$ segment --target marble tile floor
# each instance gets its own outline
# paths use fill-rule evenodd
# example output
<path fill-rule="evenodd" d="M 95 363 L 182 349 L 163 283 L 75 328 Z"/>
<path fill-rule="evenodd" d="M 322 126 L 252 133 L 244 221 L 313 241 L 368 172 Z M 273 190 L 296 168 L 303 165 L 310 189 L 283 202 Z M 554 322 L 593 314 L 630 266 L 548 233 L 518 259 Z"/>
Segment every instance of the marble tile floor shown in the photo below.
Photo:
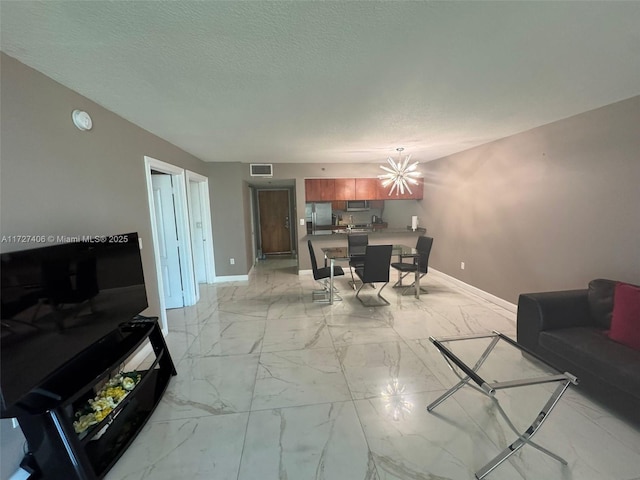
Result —
<path fill-rule="evenodd" d="M 384 291 L 392 306 L 366 309 L 355 299 L 345 276 L 337 281 L 344 300 L 332 305 L 311 302 L 311 290 L 317 287 L 309 274 L 296 275 L 295 260 L 277 259 L 260 262 L 247 281 L 202 285 L 200 302 L 195 306 L 168 311 L 170 330 L 167 341 L 178 372 L 150 421 L 105 480 L 173 480 L 177 478 L 211 480 L 468 480 L 515 438 L 489 400 L 466 386 L 429 414 L 424 408 L 457 380 L 427 338 L 498 330 L 515 337 L 515 314 L 427 275 L 422 281 L 429 291 L 417 300 L 388 287 Z M 527 445 L 486 477 L 490 480 L 640 480 L 640 432 L 576 392 L 569 389 L 534 440 L 569 461 L 566 467 Z M 501 402 L 519 428 L 528 426 L 548 397 L 549 385 L 510 390 Z M 504 359 L 505 368 L 522 364 Z"/>

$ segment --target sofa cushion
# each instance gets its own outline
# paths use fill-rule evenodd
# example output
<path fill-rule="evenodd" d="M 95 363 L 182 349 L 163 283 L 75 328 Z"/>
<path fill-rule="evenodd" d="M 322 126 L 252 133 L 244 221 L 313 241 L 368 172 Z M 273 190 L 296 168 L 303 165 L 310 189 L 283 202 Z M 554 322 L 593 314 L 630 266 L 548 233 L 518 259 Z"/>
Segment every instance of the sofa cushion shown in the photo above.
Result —
<path fill-rule="evenodd" d="M 636 350 L 640 351 L 640 288 L 626 283 L 618 283 L 615 290 L 614 303 L 611 326 L 609 333 L 609 337 L 613 340 Z"/>
<path fill-rule="evenodd" d="M 618 282 L 606 279 L 593 279 L 588 286 L 588 301 L 592 317 L 596 326 L 605 329 L 610 328 L 614 299 L 615 286 Z"/>
<path fill-rule="evenodd" d="M 552 352 L 556 355 L 587 370 L 607 383 L 615 385 L 620 389 L 640 398 L 640 351 L 634 350 L 610 340 L 605 332 L 600 329 L 587 327 L 578 327 L 541 332 L 539 339 L 541 347 Z"/>

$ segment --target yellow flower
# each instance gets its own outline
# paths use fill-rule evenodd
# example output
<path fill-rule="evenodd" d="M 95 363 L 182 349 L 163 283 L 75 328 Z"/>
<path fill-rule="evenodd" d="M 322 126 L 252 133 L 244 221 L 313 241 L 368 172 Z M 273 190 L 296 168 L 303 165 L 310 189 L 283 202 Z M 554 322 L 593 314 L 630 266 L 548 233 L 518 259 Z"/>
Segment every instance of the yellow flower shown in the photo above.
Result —
<path fill-rule="evenodd" d="M 120 402 L 127 394 L 127 393 L 123 387 L 117 386 L 119 387 L 111 387 L 106 389 L 104 393 L 105 398 L 106 397 L 110 397 L 116 402 Z"/>
<path fill-rule="evenodd" d="M 130 391 L 135 387 L 136 383 L 133 379 L 129 377 L 126 377 L 122 379 L 122 386 L 125 390 Z"/>
<path fill-rule="evenodd" d="M 95 413 L 95 418 L 97 421 L 98 422 L 102 421 L 112 410 L 111 408 L 106 408 L 102 410 Z"/>
<path fill-rule="evenodd" d="M 81 433 L 83 432 L 92 425 L 96 424 L 100 420 L 97 420 L 94 412 L 89 414 L 80 416 L 78 421 L 73 422 L 74 430 L 75 428 L 76 433 Z"/>
<path fill-rule="evenodd" d="M 141 379 L 141 375 L 136 372 L 131 372 L 125 375 L 121 372 L 116 375 L 104 384 L 103 388 L 97 393 L 95 398 L 88 400 L 88 405 L 93 412 L 83 415 L 82 412 L 87 410 L 86 408 L 76 412 L 77 421 L 73 422 L 74 428 L 77 433 L 81 433 L 88 429 L 89 427 L 98 423 L 108 416 L 118 404 L 122 401 Z"/>
<path fill-rule="evenodd" d="M 93 400 L 89 400 L 89 403 L 92 409 L 97 412 L 107 409 L 112 410 L 116 405 L 116 404 L 111 397 L 97 397 Z"/>

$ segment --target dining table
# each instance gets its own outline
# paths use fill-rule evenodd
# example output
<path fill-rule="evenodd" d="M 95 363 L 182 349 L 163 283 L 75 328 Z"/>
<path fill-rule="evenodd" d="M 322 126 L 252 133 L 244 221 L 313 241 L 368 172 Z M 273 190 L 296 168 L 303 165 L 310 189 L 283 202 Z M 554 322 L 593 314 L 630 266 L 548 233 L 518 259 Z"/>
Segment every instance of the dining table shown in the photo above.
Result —
<path fill-rule="evenodd" d="M 348 261 L 354 256 L 364 256 L 366 251 L 366 246 L 354 246 L 350 248 L 347 246 L 333 246 L 329 247 L 322 247 L 321 250 L 324 255 L 324 267 L 330 266 L 329 289 L 329 304 L 333 304 L 334 296 L 334 267 L 336 261 Z M 401 244 L 392 244 L 392 256 L 397 256 L 400 261 L 406 258 L 416 259 L 419 263 L 420 255 L 416 248 Z M 415 271 L 415 278 L 414 282 L 415 288 L 415 296 L 418 300 L 420 296 L 420 267 Z"/>

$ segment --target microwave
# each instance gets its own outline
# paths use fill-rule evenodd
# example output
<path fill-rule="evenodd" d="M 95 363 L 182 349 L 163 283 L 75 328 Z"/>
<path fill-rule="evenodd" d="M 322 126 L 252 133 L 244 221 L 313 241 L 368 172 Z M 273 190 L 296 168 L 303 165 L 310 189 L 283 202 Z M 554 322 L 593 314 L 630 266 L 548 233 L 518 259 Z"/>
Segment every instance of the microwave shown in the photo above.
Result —
<path fill-rule="evenodd" d="M 351 200 L 346 202 L 346 211 L 366 211 L 370 209 L 369 202 L 368 200 Z"/>

